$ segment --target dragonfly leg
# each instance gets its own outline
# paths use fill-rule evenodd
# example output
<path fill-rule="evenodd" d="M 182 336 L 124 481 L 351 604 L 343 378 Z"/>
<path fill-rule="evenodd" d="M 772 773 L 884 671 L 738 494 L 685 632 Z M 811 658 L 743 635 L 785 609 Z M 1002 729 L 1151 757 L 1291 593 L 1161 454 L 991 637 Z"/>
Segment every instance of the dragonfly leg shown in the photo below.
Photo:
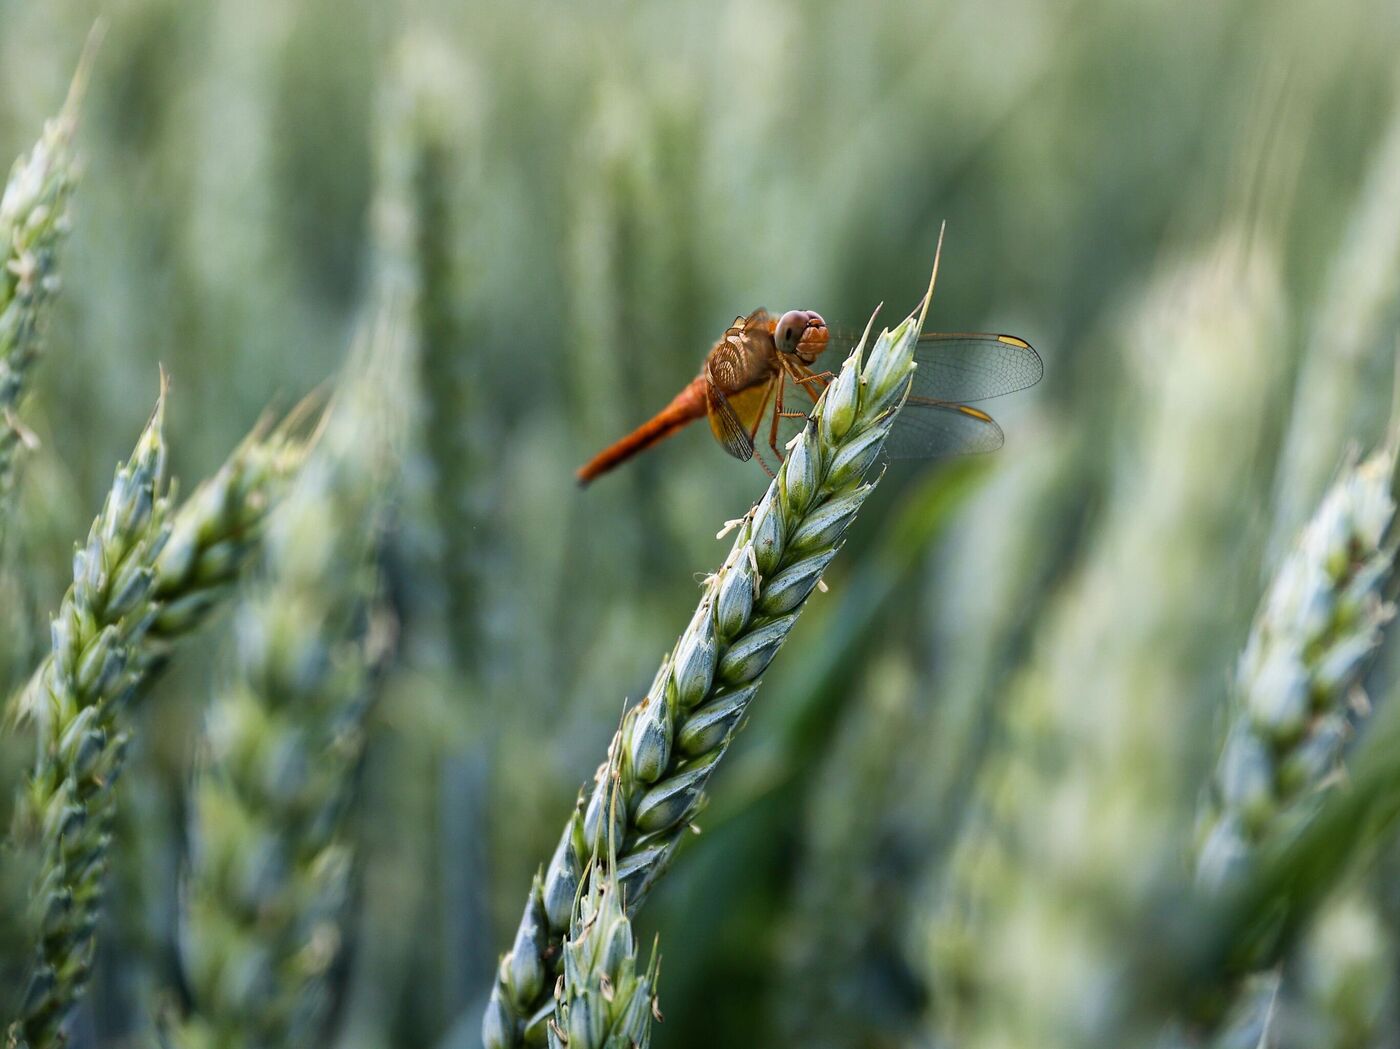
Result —
<path fill-rule="evenodd" d="M 820 394 L 835 376 L 831 371 L 819 373 L 814 373 L 793 378 L 794 383 L 800 387 L 815 404 Z M 811 384 L 820 383 L 820 389 L 814 390 Z"/>
<path fill-rule="evenodd" d="M 789 416 L 783 410 L 786 375 L 780 372 L 776 380 L 776 395 L 769 437 L 769 445 L 780 463 L 784 461 L 785 456 L 778 446 L 778 427 L 780 419 Z"/>

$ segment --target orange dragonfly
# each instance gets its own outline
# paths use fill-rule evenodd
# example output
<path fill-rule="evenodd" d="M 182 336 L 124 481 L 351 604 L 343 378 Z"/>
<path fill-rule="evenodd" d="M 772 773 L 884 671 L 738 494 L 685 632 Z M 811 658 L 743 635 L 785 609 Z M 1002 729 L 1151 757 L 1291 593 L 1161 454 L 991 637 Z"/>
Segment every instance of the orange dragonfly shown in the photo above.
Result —
<path fill-rule="evenodd" d="M 576 472 L 582 486 L 699 419 L 707 417 L 715 437 L 730 455 L 745 461 L 754 458 L 762 440 L 781 462 L 780 436 L 786 420 L 805 419 L 808 412 L 791 410 L 815 402 L 833 376 L 830 371 L 813 372 L 813 364 L 835 342 L 848 348 L 858 342 L 859 332 L 833 331 L 816 311 L 792 309 L 778 316 L 760 308 L 734 322 L 710 350 L 698 375 L 657 415 L 595 456 Z M 887 458 L 928 458 L 948 454 L 993 451 L 1001 446 L 1005 437 L 995 420 L 970 404 L 1031 387 L 1043 376 L 1042 360 L 1028 342 L 1012 335 L 973 333 L 931 333 L 920 336 L 915 353 L 916 369 L 908 398 L 885 444 Z M 758 453 L 759 463 L 771 474 L 772 470 Z"/>

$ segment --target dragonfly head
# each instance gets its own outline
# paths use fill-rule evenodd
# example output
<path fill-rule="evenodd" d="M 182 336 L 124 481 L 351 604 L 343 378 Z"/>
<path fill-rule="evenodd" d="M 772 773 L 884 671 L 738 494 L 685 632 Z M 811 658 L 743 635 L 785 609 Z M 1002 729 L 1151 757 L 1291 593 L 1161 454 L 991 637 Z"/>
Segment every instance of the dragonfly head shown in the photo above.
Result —
<path fill-rule="evenodd" d="M 814 311 L 789 310 L 780 317 L 774 329 L 774 343 L 779 352 L 795 354 L 809 365 L 826 348 L 828 337 L 827 327 L 822 317 Z"/>

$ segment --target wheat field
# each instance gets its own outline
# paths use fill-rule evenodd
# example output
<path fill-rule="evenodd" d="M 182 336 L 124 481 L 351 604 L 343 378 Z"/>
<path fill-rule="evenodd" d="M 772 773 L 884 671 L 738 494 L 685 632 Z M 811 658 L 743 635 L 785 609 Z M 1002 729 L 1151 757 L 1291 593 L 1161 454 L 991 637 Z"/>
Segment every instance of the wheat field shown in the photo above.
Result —
<path fill-rule="evenodd" d="M 403 0 L 0 0 L 0 592 L 0 1020 L 9 1049 L 404 1049 L 773 1046 L 874 1049 L 1395 1049 L 1400 1037 L 1400 649 L 1394 619 L 1400 485 L 1400 10 L 1391 2 L 1048 2 L 458 4 Z M 583 489 L 574 470 L 682 391 L 726 327 L 758 308 L 818 310 L 841 335 L 819 363 L 832 377 L 773 472 L 726 456 L 701 420 Z M 1040 351 L 1043 381 L 985 405 L 1006 435 L 1000 451 L 917 462 L 881 454 L 906 418 L 920 330 L 1014 332 Z"/>

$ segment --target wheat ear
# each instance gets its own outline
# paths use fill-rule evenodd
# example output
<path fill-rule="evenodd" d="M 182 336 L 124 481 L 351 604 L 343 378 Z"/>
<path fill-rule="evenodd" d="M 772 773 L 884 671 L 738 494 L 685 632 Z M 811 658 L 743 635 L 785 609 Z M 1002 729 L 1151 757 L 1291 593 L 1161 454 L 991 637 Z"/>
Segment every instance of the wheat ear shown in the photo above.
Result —
<path fill-rule="evenodd" d="M 1299 815 L 1300 805 L 1334 773 L 1353 720 L 1366 707 L 1358 683 L 1395 609 L 1383 596 L 1393 573 L 1396 552 L 1391 531 L 1395 513 L 1396 446 L 1393 441 L 1360 463 L 1341 472 L 1274 576 L 1258 610 L 1237 671 L 1227 736 L 1202 813 L 1197 876 L 1205 887 L 1215 887 L 1238 875 L 1260 843 L 1277 833 Z"/>
<path fill-rule="evenodd" d="M 1261 846 L 1297 826 L 1314 808 L 1320 791 L 1340 773 L 1343 747 L 1367 704 L 1359 682 L 1395 609 L 1384 597 L 1393 575 L 1396 549 L 1391 531 L 1395 516 L 1396 444 L 1394 439 L 1362 462 L 1342 470 L 1276 572 L 1258 610 L 1236 672 L 1225 744 L 1200 813 L 1197 882 L 1213 893 L 1240 882 L 1251 869 Z M 1202 1027 L 1225 1025 L 1227 1044 L 1265 1032 L 1275 1009 L 1279 980 L 1276 971 L 1251 974 L 1225 1008 L 1202 1020 Z"/>
<path fill-rule="evenodd" d="M 102 511 L 74 558 L 74 580 L 52 623 L 52 650 L 10 707 L 11 721 L 32 724 L 37 741 L 35 763 L 18 806 L 12 844 L 37 851 L 41 857 L 39 878 L 31 893 L 36 951 L 18 1019 L 9 1028 L 13 1046 L 43 1049 L 64 1044 L 63 1021 L 85 988 L 91 964 L 106 869 L 114 787 L 125 753 L 130 705 L 149 687 L 175 641 L 201 625 L 247 562 L 266 513 L 301 456 L 301 445 L 283 434 L 250 438 L 194 497 L 172 514 L 167 490 L 163 428 L 165 396 L 163 387 L 157 406 L 130 459 L 118 469 Z"/>
<path fill-rule="evenodd" d="M 0 498 L 4 498 L 13 486 L 20 450 L 35 440 L 19 420 L 19 405 L 28 388 L 28 374 L 42 351 L 44 326 L 51 302 L 59 288 L 57 257 L 70 225 L 70 204 L 79 173 L 73 145 L 81 104 L 101 31 L 94 30 L 74 77 L 67 100 L 57 116 L 48 121 L 37 144 L 14 164 L 0 200 Z"/>
<path fill-rule="evenodd" d="M 347 830 L 375 671 L 388 652 L 393 632 L 377 608 L 378 575 L 374 557 L 385 519 L 393 439 L 400 423 L 404 339 L 385 317 L 350 361 L 319 442 L 266 530 L 261 580 L 241 600 L 236 615 L 237 657 L 210 704 L 201 759 L 191 792 L 190 853 L 184 877 L 181 952 L 192 1005 L 190 1015 L 167 1031 L 173 1043 L 194 1049 L 250 1045 L 291 1048 L 319 1043 L 330 1002 L 330 968 L 340 956 L 341 926 L 352 883 L 356 852 Z"/>
<path fill-rule="evenodd" d="M 617 846 L 616 874 L 629 909 L 635 909 L 664 870 L 702 804 L 705 785 L 741 722 L 763 674 L 789 632 L 875 483 L 862 480 L 880 452 L 906 395 L 914 366 L 913 353 L 930 298 L 918 312 L 881 334 L 862 361 L 868 331 L 820 399 L 764 496 L 740 523 L 734 545 L 718 572 L 709 578 L 693 618 L 660 669 L 647 696 L 628 711 L 591 788 L 586 785 L 543 874 L 535 878 L 512 948 L 503 956 L 482 1025 L 486 1049 L 498 1049 L 541 1040 L 554 1008 L 550 993 L 587 857 L 601 854 L 610 836 Z M 616 769 L 616 820 L 608 818 L 609 768 Z"/>

